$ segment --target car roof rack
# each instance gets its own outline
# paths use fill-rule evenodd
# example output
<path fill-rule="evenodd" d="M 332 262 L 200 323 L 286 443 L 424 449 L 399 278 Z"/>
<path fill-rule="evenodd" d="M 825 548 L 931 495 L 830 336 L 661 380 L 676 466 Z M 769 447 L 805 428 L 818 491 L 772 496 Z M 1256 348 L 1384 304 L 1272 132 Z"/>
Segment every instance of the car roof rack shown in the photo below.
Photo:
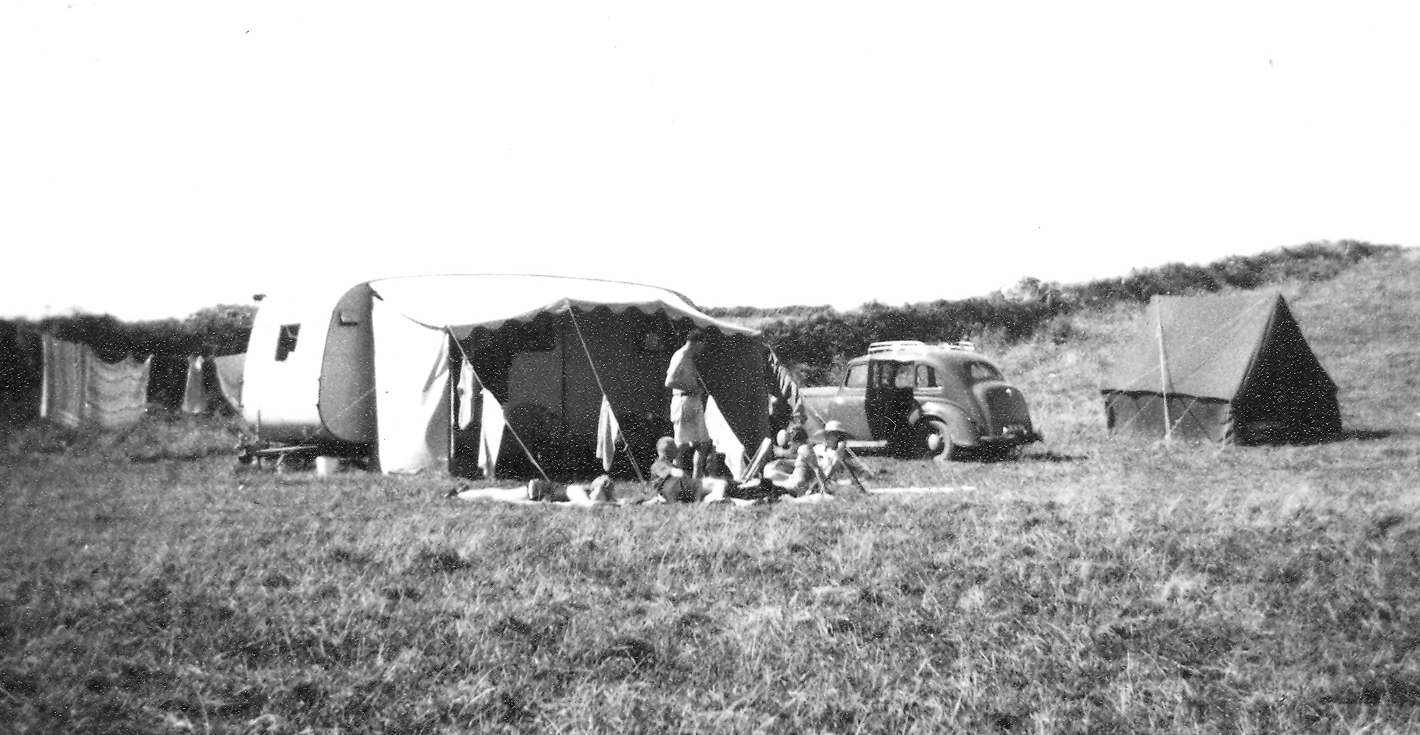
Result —
<path fill-rule="evenodd" d="M 942 343 L 930 346 L 923 342 L 916 340 L 891 340 L 871 343 L 868 350 L 869 355 L 890 352 L 912 350 L 922 350 L 930 348 L 976 352 L 977 348 L 972 342 L 963 340 L 955 343 Z"/>

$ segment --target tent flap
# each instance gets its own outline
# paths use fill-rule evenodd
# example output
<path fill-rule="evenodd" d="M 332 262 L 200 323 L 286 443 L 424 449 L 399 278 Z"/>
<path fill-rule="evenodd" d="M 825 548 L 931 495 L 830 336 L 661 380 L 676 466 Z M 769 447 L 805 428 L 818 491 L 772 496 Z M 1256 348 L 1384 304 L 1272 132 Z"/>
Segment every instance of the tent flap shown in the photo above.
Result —
<path fill-rule="evenodd" d="M 375 377 L 378 437 L 377 456 L 382 473 L 408 473 L 447 467 L 449 456 L 449 354 L 448 335 L 442 330 L 428 328 L 406 318 L 381 302 L 376 300 L 372 316 L 375 339 Z"/>

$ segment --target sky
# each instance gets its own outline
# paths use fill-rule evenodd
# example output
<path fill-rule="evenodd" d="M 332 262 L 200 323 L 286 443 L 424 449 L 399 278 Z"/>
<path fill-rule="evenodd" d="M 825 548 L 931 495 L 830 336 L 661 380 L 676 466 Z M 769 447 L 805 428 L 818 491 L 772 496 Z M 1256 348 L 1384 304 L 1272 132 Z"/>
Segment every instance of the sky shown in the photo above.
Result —
<path fill-rule="evenodd" d="M 40 317 L 79 310 L 133 320 L 171 317 L 321 280 L 348 281 L 421 273 L 541 273 L 636 281 L 679 290 L 703 306 L 900 303 L 979 296 L 1030 277 L 1073 284 L 1171 262 L 1198 263 L 1316 241 L 1348 239 L 1409 246 L 1420 244 L 1420 43 L 1420 6 L 1412 3 L 760 2 L 122 2 L 10 0 L 0 4 L 0 263 L 0 316 Z"/>

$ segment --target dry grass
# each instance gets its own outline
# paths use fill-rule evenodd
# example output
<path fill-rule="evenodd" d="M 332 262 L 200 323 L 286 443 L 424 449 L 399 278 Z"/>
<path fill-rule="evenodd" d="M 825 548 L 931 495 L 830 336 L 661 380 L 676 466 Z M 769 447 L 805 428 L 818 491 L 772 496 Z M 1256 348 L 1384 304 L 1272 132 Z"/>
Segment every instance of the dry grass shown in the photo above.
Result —
<path fill-rule="evenodd" d="M 1420 263 L 1398 260 L 1361 267 L 1333 282 L 1287 291 L 1304 329 L 1341 387 L 1347 440 L 1313 447 L 1232 448 L 1105 439 L 1096 379 L 1129 329 L 1130 312 L 1074 317 L 1034 342 L 1005 350 L 1002 360 L 1027 393 L 1049 439 L 1014 462 L 948 465 L 869 458 L 882 471 L 873 484 L 971 485 L 975 490 L 929 496 L 853 497 L 818 506 L 557 509 L 447 501 L 443 479 L 236 473 L 225 455 L 206 453 L 231 438 L 223 427 L 168 421 L 137 445 L 99 437 L 12 436 L 0 475 L 0 719 L 19 732 L 483 732 L 883 732 L 1405 732 L 1420 728 L 1420 528 L 1416 512 L 1415 330 Z"/>

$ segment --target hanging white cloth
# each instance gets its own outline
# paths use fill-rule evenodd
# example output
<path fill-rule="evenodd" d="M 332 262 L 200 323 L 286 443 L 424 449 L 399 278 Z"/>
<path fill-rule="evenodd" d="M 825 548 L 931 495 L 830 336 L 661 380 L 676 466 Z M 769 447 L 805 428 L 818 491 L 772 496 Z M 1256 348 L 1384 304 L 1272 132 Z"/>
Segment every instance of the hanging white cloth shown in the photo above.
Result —
<path fill-rule="evenodd" d="M 200 414 L 205 412 L 207 407 L 207 397 L 203 377 L 204 358 L 199 355 L 188 356 L 188 363 L 184 394 L 181 410 L 186 413 L 193 414 Z"/>
<path fill-rule="evenodd" d="M 490 391 L 485 388 L 481 391 L 482 405 L 478 466 L 482 469 L 486 478 L 493 478 L 506 422 L 501 404 Z"/>
<path fill-rule="evenodd" d="M 705 409 L 706 428 L 717 451 L 724 454 L 726 463 L 736 481 L 740 481 L 744 472 L 745 447 L 735 434 L 717 405 L 713 396 L 708 396 Z"/>
<path fill-rule="evenodd" d="M 243 378 L 245 363 L 245 354 L 227 356 L 217 356 L 213 358 L 220 390 L 227 403 L 240 415 L 242 411 L 242 398 Z"/>
<path fill-rule="evenodd" d="M 616 447 L 621 438 L 619 425 L 607 397 L 603 395 L 600 410 L 597 429 L 595 454 L 602 462 L 604 472 L 610 472 L 615 456 Z"/>
<path fill-rule="evenodd" d="M 479 393 L 477 383 L 471 363 L 465 358 L 461 359 L 460 377 L 457 386 L 457 392 L 459 404 L 458 426 L 459 430 L 465 430 L 471 425 Z"/>

